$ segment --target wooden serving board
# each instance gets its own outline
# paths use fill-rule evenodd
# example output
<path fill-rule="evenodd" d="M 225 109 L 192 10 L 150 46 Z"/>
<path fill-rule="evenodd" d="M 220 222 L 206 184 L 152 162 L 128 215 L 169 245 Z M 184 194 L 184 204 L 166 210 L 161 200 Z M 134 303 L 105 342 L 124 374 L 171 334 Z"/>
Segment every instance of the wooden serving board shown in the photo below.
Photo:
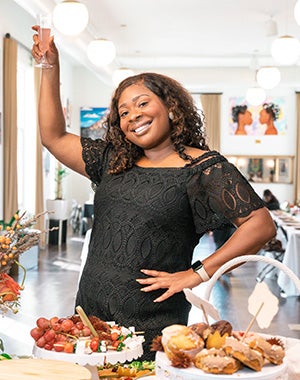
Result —
<path fill-rule="evenodd" d="M 12 379 L 25 380 L 39 379 L 40 380 L 91 380 L 92 376 L 89 370 L 77 364 L 57 360 L 37 359 L 14 359 L 12 360 L 4 360 L 0 361 L 0 380 L 8 380 Z"/>

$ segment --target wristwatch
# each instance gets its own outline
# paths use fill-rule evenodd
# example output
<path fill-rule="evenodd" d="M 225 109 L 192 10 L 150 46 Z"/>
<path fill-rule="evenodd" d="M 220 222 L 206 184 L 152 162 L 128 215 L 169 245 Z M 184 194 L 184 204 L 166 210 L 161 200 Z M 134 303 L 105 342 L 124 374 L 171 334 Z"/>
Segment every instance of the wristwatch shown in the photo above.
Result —
<path fill-rule="evenodd" d="M 193 263 L 191 267 L 192 267 L 193 271 L 199 275 L 203 281 L 208 281 L 210 278 L 205 269 L 202 262 L 199 260 L 194 263 Z"/>

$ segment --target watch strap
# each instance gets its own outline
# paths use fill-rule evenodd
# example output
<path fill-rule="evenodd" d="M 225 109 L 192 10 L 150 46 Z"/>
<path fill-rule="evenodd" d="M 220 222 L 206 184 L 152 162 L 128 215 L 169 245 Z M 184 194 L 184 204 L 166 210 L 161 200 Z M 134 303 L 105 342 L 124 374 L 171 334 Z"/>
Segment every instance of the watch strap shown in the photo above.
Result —
<path fill-rule="evenodd" d="M 199 275 L 204 282 L 209 280 L 210 278 L 204 267 L 202 262 L 198 260 L 192 266 L 193 271 Z"/>

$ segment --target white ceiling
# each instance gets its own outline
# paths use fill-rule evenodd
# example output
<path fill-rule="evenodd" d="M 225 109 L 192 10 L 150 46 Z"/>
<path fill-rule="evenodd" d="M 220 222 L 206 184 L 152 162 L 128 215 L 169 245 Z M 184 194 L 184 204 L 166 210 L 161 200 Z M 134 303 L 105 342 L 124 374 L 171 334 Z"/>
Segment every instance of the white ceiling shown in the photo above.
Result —
<path fill-rule="evenodd" d="M 54 31 L 56 41 L 60 48 L 73 57 L 74 61 L 87 66 L 104 78 L 111 75 L 114 68 L 121 67 L 128 67 L 136 71 L 180 68 L 203 67 L 250 67 L 255 55 L 260 65 L 265 64 L 270 65 L 274 63 L 270 55 L 270 48 L 272 40 L 279 36 L 288 34 L 300 38 L 300 26 L 296 24 L 293 14 L 294 6 L 297 0 L 82 0 L 86 5 L 89 11 L 89 25 L 83 33 L 75 38 L 65 37 Z M 112 64 L 104 68 L 97 68 L 90 64 L 86 56 L 86 49 L 88 42 L 95 38 L 106 38 L 111 40 L 116 44 L 117 56 Z M 14 0 L 33 15 L 41 11 L 51 11 L 60 0 Z M 266 22 L 272 17 L 277 22 L 278 30 L 278 36 L 267 36 Z"/>

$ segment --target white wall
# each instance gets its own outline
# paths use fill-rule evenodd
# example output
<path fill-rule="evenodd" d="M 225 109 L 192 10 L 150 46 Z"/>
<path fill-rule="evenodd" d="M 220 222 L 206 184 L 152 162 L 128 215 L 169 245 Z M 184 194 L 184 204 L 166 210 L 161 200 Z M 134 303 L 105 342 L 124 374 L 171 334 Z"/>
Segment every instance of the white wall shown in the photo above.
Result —
<path fill-rule="evenodd" d="M 295 90 L 300 89 L 300 67 L 285 68 L 280 68 L 282 79 L 280 85 L 275 89 L 268 92 L 269 95 L 286 97 L 289 132 L 287 136 L 279 139 L 275 137 L 261 138 L 260 144 L 248 137 L 245 143 L 237 144 L 233 137 L 226 134 L 228 122 L 228 98 L 245 94 L 247 89 L 253 82 L 253 72 L 246 68 L 206 68 L 178 70 L 169 70 L 163 69 L 155 71 L 171 76 L 178 80 L 192 92 L 222 92 L 222 135 L 221 152 L 225 154 L 264 155 L 271 154 L 294 155 L 296 150 Z M 80 134 L 80 106 L 96 106 L 105 107 L 109 105 L 113 88 L 106 85 L 90 71 L 76 64 L 61 53 L 62 63 L 61 67 L 62 99 L 64 104 L 68 98 L 71 106 L 71 132 Z M 0 7 L 1 20 L 0 29 L 2 35 L 9 32 L 11 36 L 30 48 L 32 43 L 32 35 L 31 26 L 35 23 L 34 19 L 23 10 L 12 0 L 0 0 Z M 91 198 L 90 180 L 70 172 L 65 180 L 65 196 L 69 199 L 76 199 L 80 204 Z M 294 185 L 271 184 L 267 186 L 277 195 L 281 201 L 286 200 L 294 201 Z M 49 178 L 45 183 L 45 198 L 50 197 L 53 192 L 53 182 Z M 0 144 L 0 183 L 3 183 L 3 154 L 2 140 Z M 0 63 L 0 83 L 2 86 L 2 54 L 3 42 L 1 38 L 0 45 L 1 58 Z M 0 220 L 3 213 L 3 191 L 0 191 Z M 261 194 L 265 184 L 255 184 L 254 188 Z M 0 112 L 2 113 L 3 103 L 1 90 L 0 99 Z"/>
<path fill-rule="evenodd" d="M 72 111 L 71 118 L 71 133 L 80 134 L 80 107 L 90 106 L 91 107 L 108 107 L 109 105 L 112 92 L 112 88 L 110 88 L 105 85 L 87 69 L 78 66 L 74 68 L 72 73 L 73 83 L 73 91 L 70 98 Z M 70 172 L 66 179 L 67 184 L 66 189 L 66 197 L 69 199 L 75 199 L 78 203 L 82 204 L 93 196 L 93 192 L 91 188 L 90 181 L 86 178 L 74 172 Z"/>

